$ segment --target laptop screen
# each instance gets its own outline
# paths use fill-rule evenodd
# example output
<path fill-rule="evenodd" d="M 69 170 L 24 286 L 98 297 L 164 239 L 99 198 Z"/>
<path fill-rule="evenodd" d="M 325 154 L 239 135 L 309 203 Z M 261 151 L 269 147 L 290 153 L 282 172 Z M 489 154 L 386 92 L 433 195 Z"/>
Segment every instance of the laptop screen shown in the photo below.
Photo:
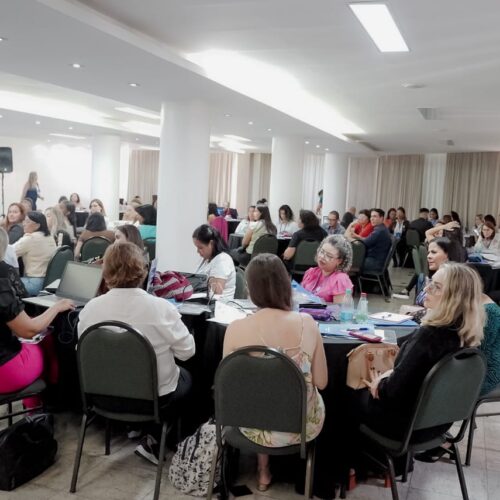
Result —
<path fill-rule="evenodd" d="M 85 264 L 69 261 L 66 266 L 59 286 L 56 295 L 61 297 L 70 298 L 78 300 L 87 301 L 95 297 L 102 278 L 102 267 L 98 266 Z"/>

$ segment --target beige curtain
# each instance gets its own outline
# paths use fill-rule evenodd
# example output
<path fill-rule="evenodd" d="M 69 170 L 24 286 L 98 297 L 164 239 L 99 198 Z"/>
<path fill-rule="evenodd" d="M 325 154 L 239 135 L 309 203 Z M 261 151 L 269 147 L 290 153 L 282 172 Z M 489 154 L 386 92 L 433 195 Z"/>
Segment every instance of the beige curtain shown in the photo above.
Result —
<path fill-rule="evenodd" d="M 325 154 L 307 154 L 304 159 L 303 176 L 302 201 L 302 208 L 315 211 L 318 201 L 318 192 L 323 188 L 324 168 Z"/>
<path fill-rule="evenodd" d="M 226 203 L 231 200 L 232 172 L 234 159 L 236 154 L 227 152 L 216 152 L 210 154 L 210 166 L 208 194 L 209 203 L 210 202 L 216 203 L 218 206 L 222 206 Z"/>
<path fill-rule="evenodd" d="M 448 154 L 446 167 L 444 199 L 444 209 L 448 214 L 450 210 L 455 210 L 460 216 L 464 225 L 469 228 L 473 226 L 476 213 L 491 214 L 497 218 L 500 211 L 500 152 L 481 152 L 479 153 L 454 153 Z"/>
<path fill-rule="evenodd" d="M 250 173 L 249 194 L 248 198 L 250 203 L 253 204 L 258 200 L 264 198 L 269 200 L 271 165 L 271 154 L 267 153 L 250 153 Z"/>
<path fill-rule="evenodd" d="M 421 202 L 424 164 L 424 155 L 399 155 L 395 156 L 384 156 L 379 158 L 379 163 L 377 183 L 377 193 L 375 205 L 387 211 L 391 207 L 397 208 L 398 206 L 402 206 L 406 209 L 407 217 L 411 219 L 415 218 L 418 214 Z"/>
<path fill-rule="evenodd" d="M 365 208 L 369 209 L 375 206 L 377 182 L 378 164 L 378 157 L 351 157 L 349 160 L 347 188 L 346 206 L 349 207 L 353 206 L 360 210 Z"/>
<path fill-rule="evenodd" d="M 135 196 L 139 196 L 144 203 L 152 203 L 153 194 L 157 194 L 158 188 L 158 179 L 159 151 L 151 150 L 133 150 L 130 155 L 129 160 L 128 195 L 128 201 Z"/>

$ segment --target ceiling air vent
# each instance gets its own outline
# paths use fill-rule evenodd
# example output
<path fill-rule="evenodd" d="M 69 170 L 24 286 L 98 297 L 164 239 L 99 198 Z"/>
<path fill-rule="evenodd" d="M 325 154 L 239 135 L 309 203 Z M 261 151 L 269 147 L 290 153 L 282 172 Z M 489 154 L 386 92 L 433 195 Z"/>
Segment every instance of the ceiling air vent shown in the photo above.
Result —
<path fill-rule="evenodd" d="M 367 143 L 364 139 L 357 135 L 353 134 L 345 134 L 343 135 L 351 141 L 365 147 L 366 148 L 372 151 L 380 151 L 377 147 L 368 142 Z"/>
<path fill-rule="evenodd" d="M 438 109 L 436 108 L 417 108 L 418 111 L 425 120 L 438 120 L 439 118 L 438 113 Z"/>

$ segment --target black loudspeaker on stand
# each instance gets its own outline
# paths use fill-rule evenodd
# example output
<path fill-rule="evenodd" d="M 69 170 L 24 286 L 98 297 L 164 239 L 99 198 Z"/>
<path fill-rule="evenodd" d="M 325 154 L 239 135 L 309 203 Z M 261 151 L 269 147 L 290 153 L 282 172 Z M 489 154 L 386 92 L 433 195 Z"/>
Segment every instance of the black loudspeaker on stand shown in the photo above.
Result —
<path fill-rule="evenodd" d="M 2 215 L 5 216 L 5 208 L 4 185 L 4 174 L 13 172 L 13 164 L 12 149 L 9 147 L 0 147 L 0 171 L 1 175 L 2 207 Z"/>

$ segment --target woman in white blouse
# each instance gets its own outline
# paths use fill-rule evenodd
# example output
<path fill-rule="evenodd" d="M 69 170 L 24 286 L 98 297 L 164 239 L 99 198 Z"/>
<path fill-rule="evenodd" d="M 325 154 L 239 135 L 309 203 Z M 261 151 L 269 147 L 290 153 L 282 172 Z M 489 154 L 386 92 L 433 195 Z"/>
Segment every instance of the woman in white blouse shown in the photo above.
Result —
<path fill-rule="evenodd" d="M 209 225 L 204 224 L 196 228 L 193 234 L 193 242 L 203 260 L 202 261 L 196 272 L 202 274 L 206 274 L 208 277 L 211 291 L 215 294 L 230 300 L 234 298 L 236 283 L 236 275 L 233 260 L 229 254 L 226 244 L 218 231 Z"/>
<path fill-rule="evenodd" d="M 491 253 L 495 254 L 500 255 L 500 230 L 497 230 L 494 225 L 490 221 L 485 221 L 482 226 L 480 236 L 477 242 L 474 247 L 474 251 L 480 253 Z"/>
<path fill-rule="evenodd" d="M 297 224 L 294 220 L 294 215 L 292 210 L 289 205 L 282 205 L 279 209 L 279 221 L 277 227 L 277 238 L 290 238 L 299 229 Z"/>
<path fill-rule="evenodd" d="M 22 257 L 24 266 L 24 276 L 21 278 L 30 296 L 36 296 L 42 288 L 48 265 L 57 249 L 55 241 L 48 228 L 45 215 L 39 212 L 32 211 L 28 213 L 23 222 L 24 235 L 14 244 L 14 249 L 18 258 Z"/>

